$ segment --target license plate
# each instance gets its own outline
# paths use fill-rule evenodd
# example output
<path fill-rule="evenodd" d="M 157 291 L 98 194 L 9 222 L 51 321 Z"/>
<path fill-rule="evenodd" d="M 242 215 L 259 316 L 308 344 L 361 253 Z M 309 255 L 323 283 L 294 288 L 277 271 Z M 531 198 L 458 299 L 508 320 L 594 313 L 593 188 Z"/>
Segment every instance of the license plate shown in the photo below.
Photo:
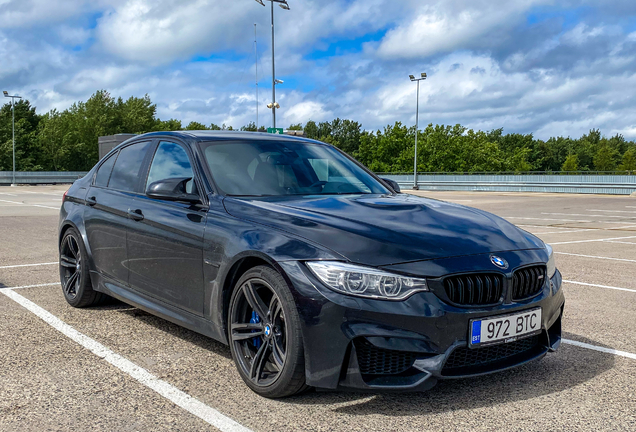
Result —
<path fill-rule="evenodd" d="M 519 339 L 540 333 L 542 320 L 542 309 L 538 308 L 509 315 L 489 318 L 470 320 L 470 331 L 469 346 L 473 348 L 499 343 L 506 343 L 513 342 Z"/>

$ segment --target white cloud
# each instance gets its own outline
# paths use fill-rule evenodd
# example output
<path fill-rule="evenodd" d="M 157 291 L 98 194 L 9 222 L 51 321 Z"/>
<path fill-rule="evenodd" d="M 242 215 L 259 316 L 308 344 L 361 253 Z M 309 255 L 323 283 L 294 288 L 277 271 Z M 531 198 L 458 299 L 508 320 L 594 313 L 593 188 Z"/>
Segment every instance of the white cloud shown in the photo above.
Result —
<path fill-rule="evenodd" d="M 378 129 L 397 120 L 409 125 L 415 122 L 415 85 L 408 80 L 408 73 L 428 72 L 430 78 L 421 85 L 421 124 L 434 123 L 457 124 L 484 129 L 504 127 L 506 131 L 533 132 L 542 139 L 552 135 L 579 135 L 599 126 L 606 133 L 624 133 L 627 138 L 636 138 L 636 74 L 636 35 L 619 27 L 620 18 L 589 16 L 567 30 L 551 24 L 527 34 L 527 13 L 543 0 L 488 1 L 484 0 L 400 0 L 291 0 L 292 11 L 277 10 L 277 74 L 287 82 L 277 89 L 279 127 L 312 119 L 319 122 L 337 117 L 360 121 L 366 129 Z M 270 100 L 269 11 L 250 0 L 104 0 L 97 2 L 74 0 L 31 0 L 0 2 L 0 70 L 0 78 L 8 88 L 29 97 L 39 110 L 62 109 L 102 88 L 125 98 L 149 93 L 161 118 L 231 125 L 238 128 L 256 118 L 252 51 L 253 23 L 258 22 L 261 54 L 260 125 L 270 125 L 271 113 L 265 106 Z M 361 46 L 350 41 L 365 35 L 382 40 Z M 192 56 L 211 57 L 207 60 L 191 62 Z M 332 44 L 342 49 L 323 57 L 320 52 L 334 52 Z M 102 14 L 92 30 L 96 14 Z M 6 28 L 8 21 L 17 28 Z"/>
<path fill-rule="evenodd" d="M 469 2 L 464 0 L 444 0 L 436 2 L 423 2 L 418 10 L 411 19 L 401 23 L 395 28 L 388 32 L 378 49 L 379 55 L 385 58 L 400 57 L 409 58 L 424 57 L 460 49 L 479 47 L 483 44 L 482 37 L 488 37 L 493 30 L 498 33 L 503 29 L 508 29 L 517 24 L 525 18 L 523 13 L 538 4 L 548 2 L 543 0 L 474 0 Z"/>
<path fill-rule="evenodd" d="M 327 110 L 323 104 L 315 101 L 305 100 L 294 104 L 287 109 L 283 111 L 283 118 L 285 122 L 285 125 L 290 124 L 305 123 L 310 119 L 317 122 L 321 121 L 332 120 L 334 116 L 333 112 Z"/>

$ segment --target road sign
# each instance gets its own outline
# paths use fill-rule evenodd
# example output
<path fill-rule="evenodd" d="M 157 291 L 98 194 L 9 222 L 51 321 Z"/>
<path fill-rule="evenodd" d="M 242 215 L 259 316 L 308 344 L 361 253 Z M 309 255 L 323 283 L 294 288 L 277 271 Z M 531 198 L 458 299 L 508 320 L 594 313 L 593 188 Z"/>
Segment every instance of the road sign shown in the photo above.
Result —
<path fill-rule="evenodd" d="M 276 134 L 284 134 L 284 129 L 282 128 L 268 128 L 267 131 L 267 133 Z"/>

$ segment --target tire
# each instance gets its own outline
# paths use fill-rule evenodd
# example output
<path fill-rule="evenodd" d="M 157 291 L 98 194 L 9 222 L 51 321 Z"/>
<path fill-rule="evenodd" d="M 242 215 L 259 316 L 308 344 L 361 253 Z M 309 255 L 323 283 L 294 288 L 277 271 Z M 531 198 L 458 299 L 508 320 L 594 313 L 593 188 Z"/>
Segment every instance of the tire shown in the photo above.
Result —
<path fill-rule="evenodd" d="M 59 251 L 60 257 L 59 262 L 60 276 L 63 294 L 69 305 L 78 308 L 82 308 L 96 305 L 101 303 L 108 296 L 93 290 L 89 274 L 86 249 L 81 236 L 75 228 L 69 228 L 63 236 L 59 246 Z"/>
<path fill-rule="evenodd" d="M 282 276 L 273 268 L 266 266 L 258 266 L 247 271 L 235 285 L 230 302 L 228 318 L 228 337 L 232 355 L 238 371 L 247 386 L 259 395 L 269 398 L 282 398 L 306 391 L 304 349 L 299 316 L 290 290 Z"/>

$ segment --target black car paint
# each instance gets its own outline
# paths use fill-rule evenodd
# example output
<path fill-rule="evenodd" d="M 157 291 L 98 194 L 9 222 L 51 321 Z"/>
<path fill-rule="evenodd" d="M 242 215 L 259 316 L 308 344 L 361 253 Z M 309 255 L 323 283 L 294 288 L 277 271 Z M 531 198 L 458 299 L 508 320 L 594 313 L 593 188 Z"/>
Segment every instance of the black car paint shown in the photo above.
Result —
<path fill-rule="evenodd" d="M 241 267 L 266 262 L 278 270 L 288 282 L 302 321 L 305 350 L 307 384 L 321 388 L 377 388 L 356 375 L 350 340 L 363 335 L 379 347 L 424 353 L 422 375 L 400 385 L 380 385 L 384 389 L 426 389 L 441 377 L 442 362 L 453 348 L 466 344 L 469 319 L 502 314 L 539 306 L 544 309 L 543 327 L 549 338 L 546 350 L 558 347 L 561 332 L 546 332 L 560 320 L 564 299 L 561 289 L 552 296 L 549 283 L 537 297 L 513 304 L 509 299 L 496 306 L 480 308 L 457 307 L 444 300 L 441 281 L 445 275 L 478 271 L 495 271 L 489 257 L 494 253 L 510 262 L 509 270 L 501 271 L 507 278 L 520 266 L 548 261 L 544 245 L 539 239 L 492 214 L 459 205 L 399 194 L 318 197 L 238 198 L 219 195 L 198 146 L 199 140 L 297 140 L 301 139 L 262 134 L 174 132 L 149 134 L 129 140 L 112 151 L 141 140 L 153 140 L 148 155 L 152 155 L 160 139 L 187 147 L 194 166 L 202 203 L 192 204 L 161 201 L 145 197 L 141 180 L 134 192 L 120 192 L 91 186 L 98 165 L 69 189 L 60 214 L 60 238 L 69 225 L 81 232 L 88 253 L 93 288 L 227 344 L 226 315 L 232 281 Z M 430 278 L 432 292 L 418 293 L 403 301 L 395 302 L 359 298 L 338 294 L 322 285 L 303 263 L 310 260 L 337 260 L 378 267 L 394 272 Z M 142 210 L 143 220 L 133 220 L 129 211 Z M 551 283 L 560 288 L 561 280 L 558 271 Z M 151 156 L 143 164 L 142 175 L 148 172 Z"/>

